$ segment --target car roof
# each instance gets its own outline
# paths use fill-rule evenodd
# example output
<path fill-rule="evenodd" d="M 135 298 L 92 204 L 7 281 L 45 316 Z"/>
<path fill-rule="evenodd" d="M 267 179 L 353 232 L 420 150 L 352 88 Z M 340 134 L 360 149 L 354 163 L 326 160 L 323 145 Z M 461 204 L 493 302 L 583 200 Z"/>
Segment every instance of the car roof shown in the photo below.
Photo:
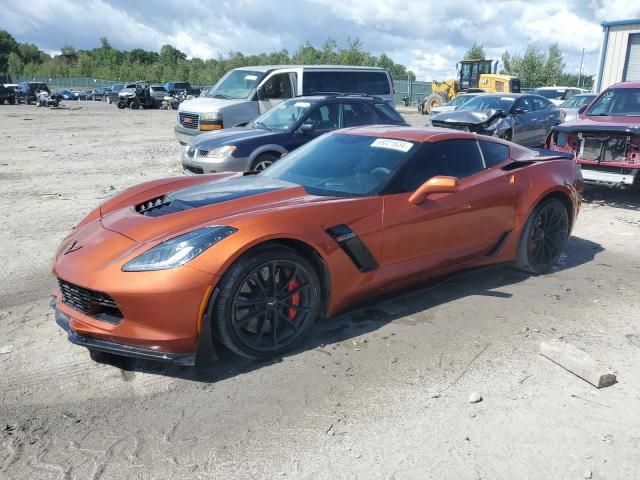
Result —
<path fill-rule="evenodd" d="M 448 139 L 468 139 L 475 140 L 477 136 L 473 133 L 443 128 L 431 127 L 413 127 L 382 125 L 365 126 L 353 127 L 339 130 L 339 133 L 364 136 L 379 137 L 409 141 L 420 142 L 435 142 Z"/>
<path fill-rule="evenodd" d="M 640 81 L 626 81 L 628 82 L 623 82 L 611 85 L 611 86 L 607 88 L 640 88 Z"/>
<path fill-rule="evenodd" d="M 232 70 L 248 70 L 260 72 L 269 72 L 278 69 L 291 69 L 295 68 L 314 69 L 341 70 L 352 70 L 375 71 L 386 71 L 386 69 L 379 67 L 356 66 L 342 65 L 323 65 L 270 65 L 248 66 L 239 67 Z"/>

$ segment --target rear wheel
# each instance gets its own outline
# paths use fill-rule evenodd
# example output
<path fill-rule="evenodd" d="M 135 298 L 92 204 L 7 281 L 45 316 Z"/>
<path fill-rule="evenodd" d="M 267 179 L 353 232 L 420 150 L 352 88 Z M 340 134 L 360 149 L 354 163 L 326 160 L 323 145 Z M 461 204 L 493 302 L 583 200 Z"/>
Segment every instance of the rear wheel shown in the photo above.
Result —
<path fill-rule="evenodd" d="M 269 153 L 265 153 L 258 156 L 254 161 L 251 167 L 251 171 L 261 171 L 267 168 L 275 162 L 279 157 L 273 154 Z"/>
<path fill-rule="evenodd" d="M 219 295 L 213 308 L 213 335 L 232 351 L 246 358 L 261 359 L 276 356 L 298 344 L 311 329 L 320 310 L 321 296 L 318 275 L 310 263 L 294 250 L 282 247 L 277 247 L 248 254 L 231 266 L 220 282 Z"/>
<path fill-rule="evenodd" d="M 561 201 L 556 199 L 550 199 L 539 204 L 530 215 L 522 232 L 518 248 L 518 255 L 516 261 L 516 268 L 535 274 L 541 274 L 549 272 L 564 250 L 568 239 L 569 227 L 569 217 L 567 209 Z"/>
<path fill-rule="evenodd" d="M 130 102 L 129 107 L 131 109 L 136 110 L 140 108 L 140 103 L 138 99 L 134 99 Z"/>

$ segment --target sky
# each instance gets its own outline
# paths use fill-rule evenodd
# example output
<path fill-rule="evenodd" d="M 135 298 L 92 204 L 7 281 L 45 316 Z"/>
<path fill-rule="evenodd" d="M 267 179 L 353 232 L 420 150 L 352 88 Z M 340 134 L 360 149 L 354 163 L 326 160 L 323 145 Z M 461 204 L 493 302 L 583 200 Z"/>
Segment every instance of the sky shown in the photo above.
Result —
<path fill-rule="evenodd" d="M 24 3 L 13 0 L 0 0 L 0 28 L 8 31 L 20 42 L 35 43 L 44 51 L 54 55 L 66 44 L 82 49 L 96 48 L 104 35 L 115 48 L 128 50 L 139 48 L 158 51 L 163 44 L 170 43 L 191 57 L 212 58 L 234 51 L 251 54 L 287 49 L 292 54 L 301 43 L 309 41 L 318 48 L 329 36 L 345 47 L 349 38 L 359 38 L 373 55 L 387 53 L 395 62 L 403 64 L 416 73 L 418 81 L 449 78 L 455 73 L 455 64 L 474 42 L 484 45 L 488 58 L 499 59 L 505 50 L 513 54 L 522 54 L 529 39 L 536 40 L 543 49 L 553 42 L 558 42 L 563 53 L 567 72 L 578 73 L 583 47 L 585 51 L 583 72 L 596 73 L 599 49 L 602 41 L 601 21 L 640 18 L 640 0 L 537 0 L 519 1 L 453 0 L 445 1 L 375 0 L 159 0 L 134 2 L 129 0 L 30 0 Z"/>

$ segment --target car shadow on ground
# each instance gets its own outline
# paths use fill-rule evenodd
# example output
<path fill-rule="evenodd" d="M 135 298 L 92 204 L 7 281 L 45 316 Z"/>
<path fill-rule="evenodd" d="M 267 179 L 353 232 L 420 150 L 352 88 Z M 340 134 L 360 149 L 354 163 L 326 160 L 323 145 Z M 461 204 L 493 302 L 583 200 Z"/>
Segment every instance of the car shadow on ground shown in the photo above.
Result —
<path fill-rule="evenodd" d="M 318 323 L 305 342 L 287 354 L 288 356 L 338 343 L 370 333 L 389 323 L 455 300 L 470 296 L 486 296 L 509 298 L 513 295 L 499 290 L 506 286 L 516 284 L 528 279 L 530 275 L 505 265 L 499 265 L 467 270 L 453 274 L 403 292 L 377 298 L 374 304 L 370 302 L 365 306 L 357 307 Z M 142 360 L 111 356 L 106 363 L 128 372 L 155 374 L 199 382 L 213 383 L 281 362 L 283 358 L 277 358 L 267 361 L 254 361 L 237 357 L 220 345 L 216 345 L 218 360 L 199 367 L 182 367 Z M 601 245 L 578 237 L 570 237 L 566 250 L 551 273 L 573 268 L 593 260 L 597 254 L 604 250 Z"/>
<path fill-rule="evenodd" d="M 593 185 L 587 184 L 584 189 L 583 200 L 585 204 L 596 205 L 603 205 L 630 210 L 640 211 L 640 190 L 638 189 L 612 187 L 603 185 Z"/>

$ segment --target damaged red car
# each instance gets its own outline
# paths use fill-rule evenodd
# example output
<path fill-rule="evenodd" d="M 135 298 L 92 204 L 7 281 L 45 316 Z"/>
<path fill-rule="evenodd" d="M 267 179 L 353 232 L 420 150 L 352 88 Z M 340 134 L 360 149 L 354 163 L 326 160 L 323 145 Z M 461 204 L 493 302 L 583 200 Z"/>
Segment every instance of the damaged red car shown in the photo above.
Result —
<path fill-rule="evenodd" d="M 579 116 L 576 120 L 553 127 L 546 141 L 546 148 L 563 152 L 573 153 L 581 166 L 584 180 L 588 182 L 615 185 L 636 186 L 640 185 L 640 81 L 615 84 L 604 91 L 588 105 L 579 109 Z"/>

